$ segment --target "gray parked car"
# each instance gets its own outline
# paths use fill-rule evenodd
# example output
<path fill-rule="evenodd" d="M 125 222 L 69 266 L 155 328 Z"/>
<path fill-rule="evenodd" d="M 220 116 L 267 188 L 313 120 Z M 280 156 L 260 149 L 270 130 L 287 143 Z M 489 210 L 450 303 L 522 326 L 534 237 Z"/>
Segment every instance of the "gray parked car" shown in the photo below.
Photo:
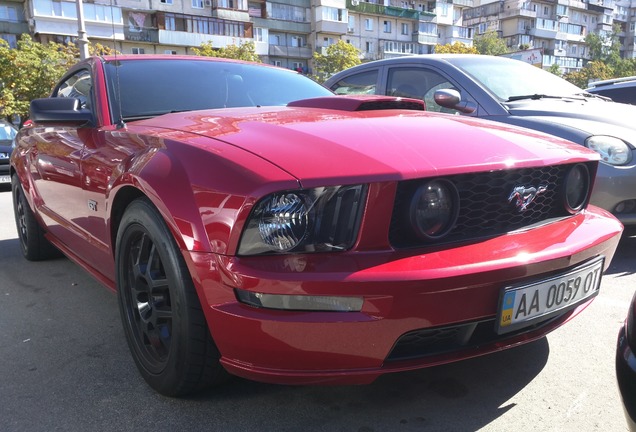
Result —
<path fill-rule="evenodd" d="M 606 98 L 593 95 L 550 73 L 521 61 L 492 56 L 431 54 L 387 59 L 363 64 L 335 74 L 324 84 L 338 94 L 374 94 L 393 95 L 423 99 L 428 110 L 478 117 L 537 130 L 564 138 L 588 147 L 599 153 L 603 162 L 600 166 L 591 203 L 610 211 L 628 227 L 636 229 L 636 106 L 616 103 Z"/>

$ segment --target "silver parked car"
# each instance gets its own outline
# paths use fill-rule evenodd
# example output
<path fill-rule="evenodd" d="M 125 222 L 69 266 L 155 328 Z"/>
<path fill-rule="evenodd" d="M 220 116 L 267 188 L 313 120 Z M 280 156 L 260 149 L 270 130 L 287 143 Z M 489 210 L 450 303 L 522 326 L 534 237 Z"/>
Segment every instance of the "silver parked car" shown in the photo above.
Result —
<path fill-rule="evenodd" d="M 527 63 L 501 57 L 474 55 L 431 54 L 387 59 L 366 63 L 335 74 L 324 84 L 338 94 L 381 94 L 424 99 L 428 110 L 478 117 L 537 130 L 573 141 L 597 151 L 602 157 L 591 203 L 610 211 L 629 228 L 636 228 L 636 106 L 616 103 L 604 97 L 593 95 L 557 76 Z"/>

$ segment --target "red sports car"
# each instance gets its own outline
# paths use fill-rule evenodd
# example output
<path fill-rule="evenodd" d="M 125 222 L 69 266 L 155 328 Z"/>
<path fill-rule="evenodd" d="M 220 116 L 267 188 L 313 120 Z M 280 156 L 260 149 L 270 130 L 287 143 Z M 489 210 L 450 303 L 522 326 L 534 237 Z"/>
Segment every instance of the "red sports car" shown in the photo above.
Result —
<path fill-rule="evenodd" d="M 170 56 L 118 56 L 88 59 L 74 66 L 53 90 L 52 97 L 31 102 L 31 125 L 20 131 L 10 163 L 17 225 L 24 255 L 29 260 L 43 259 L 61 251 L 118 294 L 123 326 L 134 359 L 145 380 L 161 394 L 177 396 L 217 384 L 231 374 L 272 383 L 367 383 L 384 373 L 420 368 L 477 356 L 541 338 L 585 308 L 598 292 L 603 271 L 610 263 L 623 228 L 609 213 L 588 205 L 599 156 L 580 146 L 538 133 L 464 117 L 422 112 L 424 102 L 390 97 L 337 97 L 301 74 L 268 66 L 206 58 Z"/>

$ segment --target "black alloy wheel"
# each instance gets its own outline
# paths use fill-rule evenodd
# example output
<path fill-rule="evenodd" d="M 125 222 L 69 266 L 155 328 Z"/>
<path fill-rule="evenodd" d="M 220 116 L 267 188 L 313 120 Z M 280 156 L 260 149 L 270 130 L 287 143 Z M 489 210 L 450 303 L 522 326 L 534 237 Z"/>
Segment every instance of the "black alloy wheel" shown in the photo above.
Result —
<path fill-rule="evenodd" d="M 160 393 L 169 396 L 182 396 L 224 381 L 226 373 L 219 362 L 220 355 L 211 338 L 192 280 L 180 251 L 165 222 L 153 205 L 146 199 L 139 199 L 128 205 L 119 227 L 116 244 L 116 271 L 120 311 L 128 344 L 139 371 L 150 386 Z"/>

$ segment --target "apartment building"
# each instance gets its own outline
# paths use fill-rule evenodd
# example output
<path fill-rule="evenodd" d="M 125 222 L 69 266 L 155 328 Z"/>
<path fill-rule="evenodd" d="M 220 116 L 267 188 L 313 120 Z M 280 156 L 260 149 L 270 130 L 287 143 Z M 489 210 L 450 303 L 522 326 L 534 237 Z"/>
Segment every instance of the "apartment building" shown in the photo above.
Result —
<path fill-rule="evenodd" d="M 543 50 L 543 67 L 557 64 L 565 72 L 582 68 L 590 54 L 584 39 L 589 32 L 608 34 L 616 23 L 620 29 L 621 55 L 627 58 L 636 57 L 636 0 L 83 0 L 85 27 L 89 39 L 112 47 L 123 53 L 142 54 L 192 54 L 192 48 L 207 42 L 218 48 L 250 41 L 255 42 L 256 52 L 264 62 L 305 72 L 310 71 L 313 52 L 322 52 L 330 45 L 342 39 L 356 46 L 361 52 L 363 61 L 413 54 L 432 53 L 436 44 L 460 42 L 471 45 L 474 37 L 492 30 L 496 31 L 511 49 L 539 48 Z M 70 42 L 77 38 L 77 3 L 71 0 L 0 0 L 0 36 L 14 46 L 21 33 L 31 33 L 37 41 Z"/>

